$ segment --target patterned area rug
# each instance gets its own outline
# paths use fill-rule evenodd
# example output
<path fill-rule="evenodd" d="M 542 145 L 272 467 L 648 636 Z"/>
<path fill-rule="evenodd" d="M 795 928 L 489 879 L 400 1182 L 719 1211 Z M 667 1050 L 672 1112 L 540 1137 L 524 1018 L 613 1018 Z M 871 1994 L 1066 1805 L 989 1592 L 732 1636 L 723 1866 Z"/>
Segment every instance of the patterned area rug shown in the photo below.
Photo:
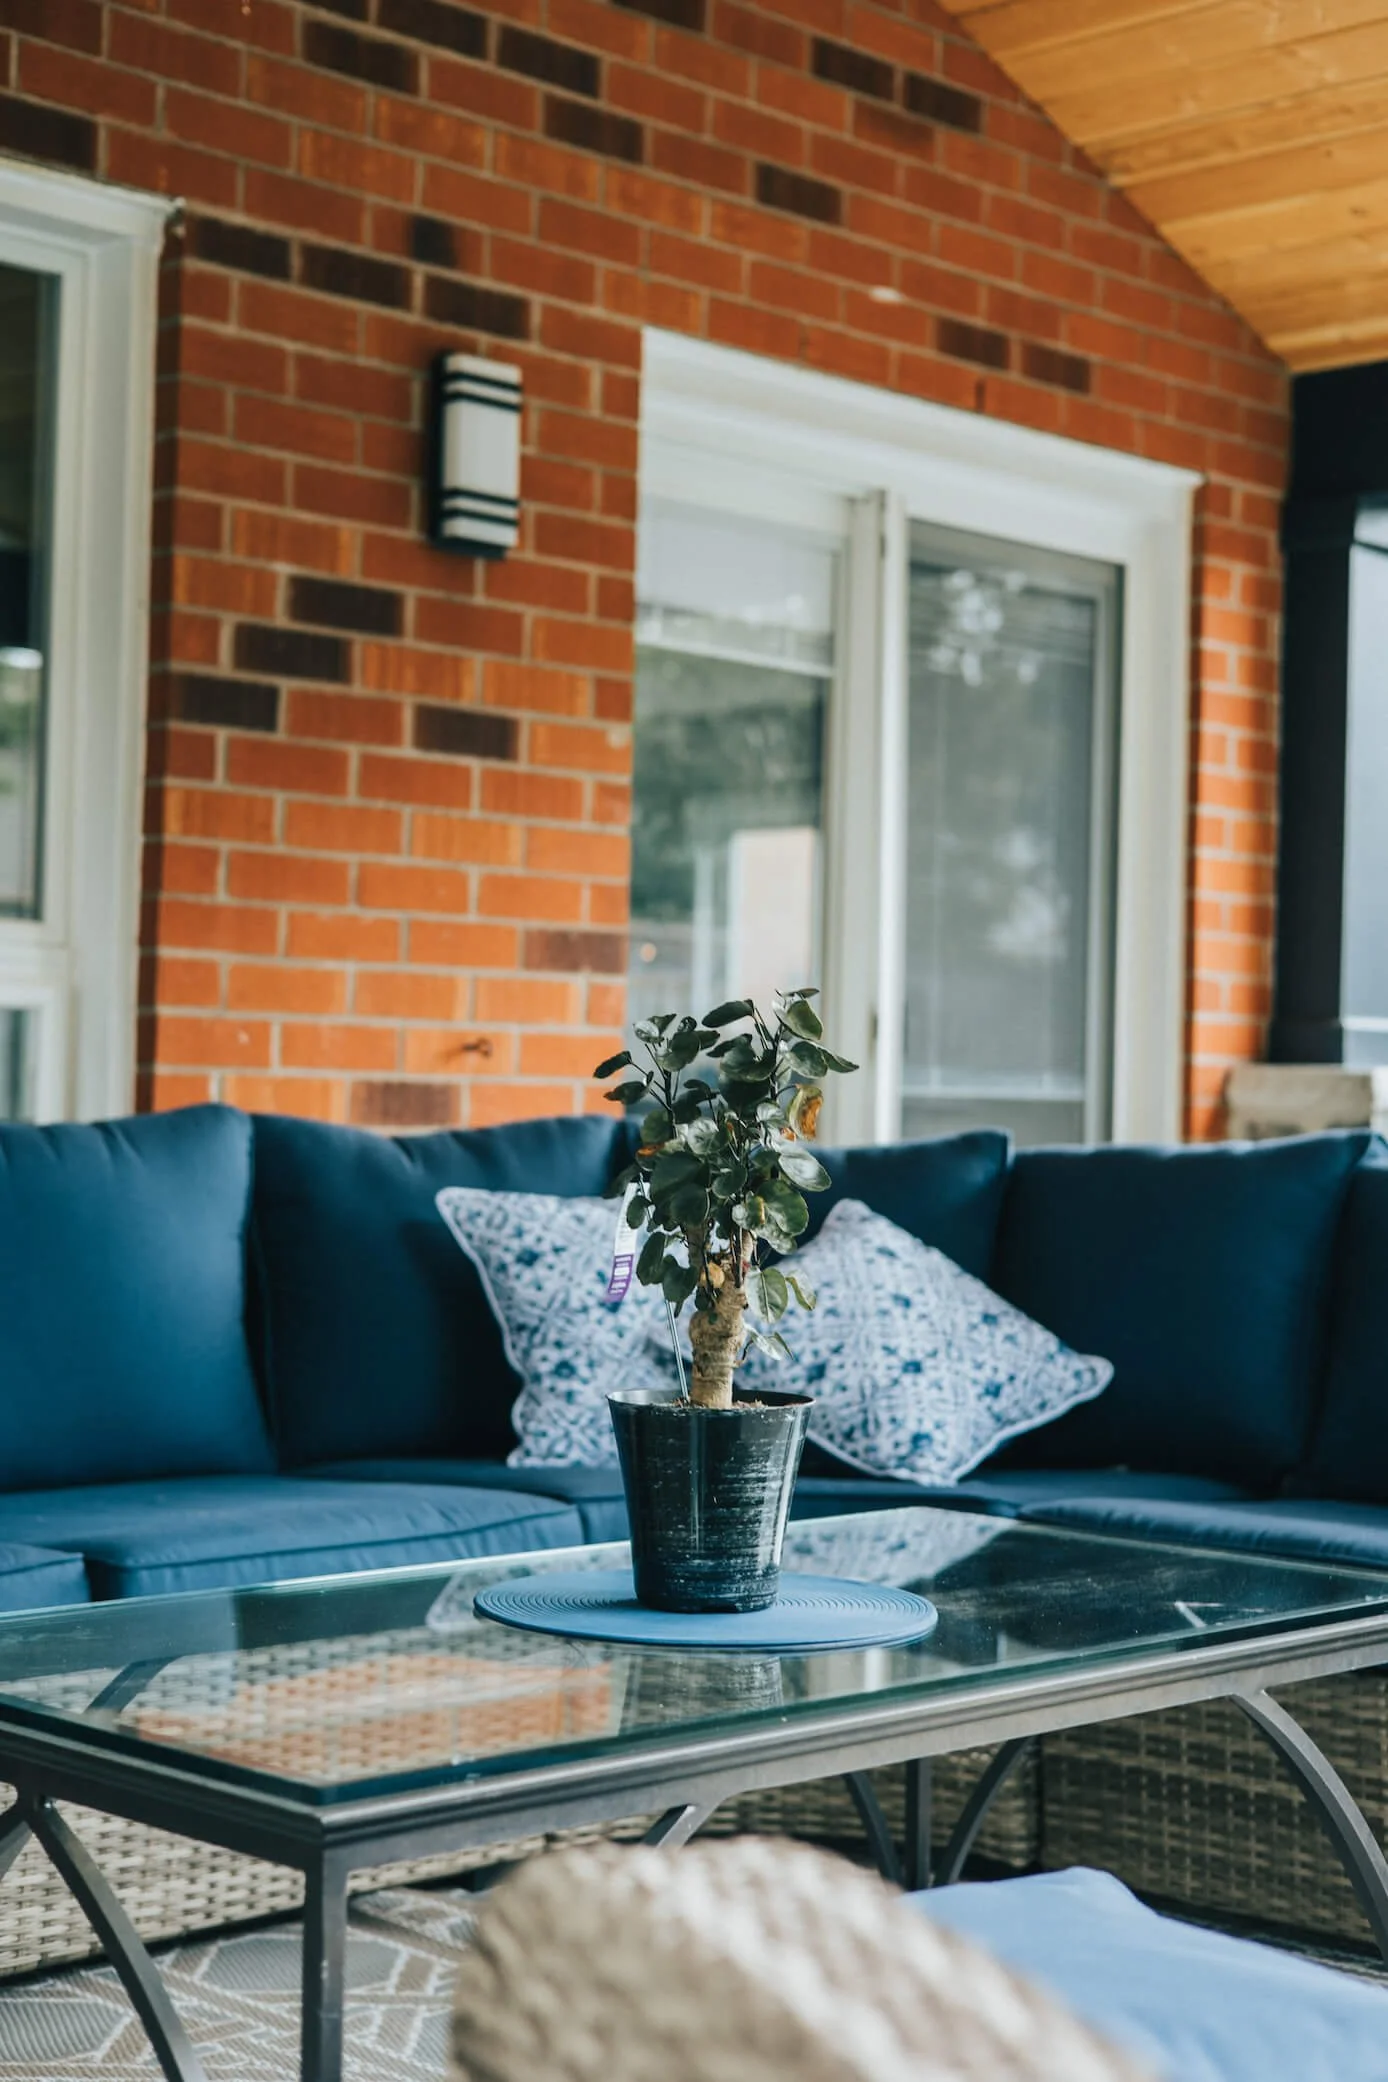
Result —
<path fill-rule="evenodd" d="M 441 2082 L 451 2073 L 447 2045 L 454 1975 L 472 1926 L 473 1908 L 464 1893 L 395 1890 L 359 1897 L 352 1904 L 345 2067 L 347 2082 Z M 297 2053 L 300 1938 L 297 1925 L 285 1923 L 162 1950 L 157 1958 L 182 2020 L 213 2082 L 291 2082 L 298 2072 Z M 105 1967 L 72 1969 L 0 1990 L 0 2082 L 163 2082 L 154 2057 L 115 1975 Z"/>

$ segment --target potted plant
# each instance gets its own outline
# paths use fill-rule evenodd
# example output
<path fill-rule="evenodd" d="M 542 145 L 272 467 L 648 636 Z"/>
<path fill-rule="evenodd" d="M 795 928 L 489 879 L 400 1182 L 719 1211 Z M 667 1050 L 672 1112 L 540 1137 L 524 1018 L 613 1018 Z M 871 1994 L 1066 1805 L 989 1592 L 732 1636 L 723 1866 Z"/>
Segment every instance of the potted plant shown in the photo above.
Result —
<path fill-rule="evenodd" d="M 703 1019 L 664 1013 L 639 1023 L 634 1032 L 650 1066 L 642 1068 L 626 1050 L 598 1066 L 596 1077 L 627 1073 L 605 1096 L 622 1107 L 645 1106 L 637 1155 L 608 1190 L 626 1197 L 625 1220 L 644 1234 L 635 1277 L 665 1294 L 680 1365 L 676 1318 L 692 1298 L 688 1391 L 622 1391 L 609 1397 L 629 1512 L 637 1593 L 641 1603 L 677 1611 L 760 1610 L 776 1598 L 781 1544 L 811 1398 L 770 1392 L 739 1393 L 733 1377 L 749 1343 L 786 1357 L 788 1350 L 778 1325 L 793 1302 L 812 1309 L 815 1297 L 786 1265 L 809 1221 L 805 1192 L 826 1189 L 831 1180 L 807 1143 L 817 1125 L 824 1075 L 856 1068 L 825 1047 L 811 988 L 778 994 L 769 1016 L 745 999 L 720 1004 Z"/>

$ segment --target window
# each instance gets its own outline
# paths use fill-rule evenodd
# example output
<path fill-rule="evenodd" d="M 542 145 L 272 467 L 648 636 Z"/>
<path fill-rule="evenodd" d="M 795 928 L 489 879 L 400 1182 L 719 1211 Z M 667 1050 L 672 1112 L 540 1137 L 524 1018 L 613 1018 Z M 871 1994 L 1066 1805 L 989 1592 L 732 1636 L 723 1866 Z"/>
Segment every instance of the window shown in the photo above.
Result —
<path fill-rule="evenodd" d="M 830 1136 L 885 1140 L 997 1123 L 1022 1143 L 1174 1137 L 1179 1125 L 1184 968 L 1186 652 L 1192 478 L 1188 474 L 686 340 L 646 335 L 638 602 L 631 1015 L 822 979 L 832 1035 L 865 1071 L 831 1090 Z"/>
<path fill-rule="evenodd" d="M 0 165 L 0 1121 L 125 1111 L 132 1099 L 140 785 L 149 539 L 155 264 L 168 204 L 17 165 Z"/>

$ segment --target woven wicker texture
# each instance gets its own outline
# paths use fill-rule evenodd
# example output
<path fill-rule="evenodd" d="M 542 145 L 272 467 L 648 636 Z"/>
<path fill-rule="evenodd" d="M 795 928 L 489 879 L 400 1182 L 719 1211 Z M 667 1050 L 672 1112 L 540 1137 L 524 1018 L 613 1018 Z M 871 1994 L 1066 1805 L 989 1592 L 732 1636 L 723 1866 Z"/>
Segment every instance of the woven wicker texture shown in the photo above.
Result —
<path fill-rule="evenodd" d="M 533 1861 L 488 1896 L 459 1975 L 454 2045 L 466 2082 L 719 2082 L 980 2082 L 1137 2082 L 1138 2068 L 1054 2001 L 980 1949 L 921 1917 L 872 1876 L 808 1847 L 750 1840 L 697 1847 L 677 1858 L 604 1846 Z"/>
<path fill-rule="evenodd" d="M 1217 1702 L 1048 1737 L 1043 1752 L 1043 1863 L 1057 1868 L 1077 1863 L 1105 1866 L 1137 1890 L 1199 1910 L 1248 1916 L 1297 1930 L 1366 1941 L 1369 1929 L 1326 1837 L 1271 1748 L 1235 1706 Z M 1289 1688 L 1278 1695 L 1341 1773 L 1381 1843 L 1388 1832 L 1388 1675 L 1370 1672 Z"/>

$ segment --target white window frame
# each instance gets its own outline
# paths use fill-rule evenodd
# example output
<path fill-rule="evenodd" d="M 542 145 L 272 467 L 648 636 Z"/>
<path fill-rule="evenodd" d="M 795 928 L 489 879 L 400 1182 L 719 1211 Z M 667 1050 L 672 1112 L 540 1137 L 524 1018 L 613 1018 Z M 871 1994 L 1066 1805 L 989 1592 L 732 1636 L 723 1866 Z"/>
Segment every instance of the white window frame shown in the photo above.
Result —
<path fill-rule="evenodd" d="M 648 328 L 644 337 L 641 492 L 761 518 L 840 528 L 847 545 L 837 679 L 827 753 L 825 998 L 836 1041 L 865 1071 L 834 1090 L 836 1140 L 891 1140 L 900 1131 L 904 989 L 908 532 L 913 519 L 1118 565 L 1123 577 L 1110 1133 L 1116 1141 L 1172 1141 L 1180 1135 L 1184 1082 L 1190 609 L 1195 473 Z"/>
<path fill-rule="evenodd" d="M 35 1014 L 33 1106 L 39 1120 L 119 1114 L 133 1105 L 149 600 L 158 257 L 172 204 L 167 200 L 10 162 L 0 162 L 0 263 L 58 277 L 60 284 L 49 544 L 49 625 L 45 642 L 46 755 L 41 917 L 35 921 L 0 920 L 0 1007 Z"/>

